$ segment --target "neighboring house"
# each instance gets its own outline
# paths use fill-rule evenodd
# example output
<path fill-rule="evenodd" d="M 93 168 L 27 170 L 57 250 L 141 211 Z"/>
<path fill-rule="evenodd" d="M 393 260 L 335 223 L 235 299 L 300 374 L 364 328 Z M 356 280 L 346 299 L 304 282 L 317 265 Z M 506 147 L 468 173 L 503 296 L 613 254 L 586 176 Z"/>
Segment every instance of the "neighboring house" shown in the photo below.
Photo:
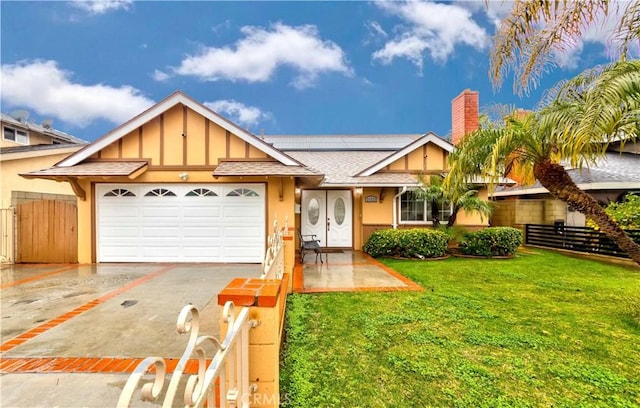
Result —
<path fill-rule="evenodd" d="M 260 262 L 264 254 L 266 237 L 276 219 L 282 228 L 286 222 L 293 236 L 297 228 L 304 234 L 316 234 L 323 247 L 359 248 L 374 229 L 431 225 L 428 202 L 413 200 L 410 190 L 417 187 L 417 174 L 441 174 L 446 171 L 446 160 L 454 145 L 432 133 L 419 135 L 271 136 L 255 136 L 180 92 L 177 92 L 52 167 L 22 175 L 29 179 L 67 180 L 78 197 L 78 262 Z M 474 227 L 487 226 L 478 215 L 460 214 L 458 224 Z M 442 221 L 447 219 L 449 207 L 441 209 Z M 483 188 L 481 197 L 488 196 Z"/>
<path fill-rule="evenodd" d="M 26 180 L 18 175 L 53 165 L 85 145 L 87 142 L 52 128 L 51 121 L 45 121 L 40 125 L 26 121 L 28 115 L 26 111 L 16 111 L 11 115 L 1 114 L 2 139 L 0 145 L 0 174 L 2 175 L 0 183 L 1 192 L 0 199 L 0 261 L 5 262 L 21 261 L 15 257 L 26 252 L 16 250 L 19 245 L 15 238 L 22 231 L 31 230 L 26 225 L 15 222 L 20 206 L 42 200 L 50 200 L 66 203 L 75 206 L 76 198 L 69 184 L 45 180 Z M 21 235 L 26 242 L 21 248 L 28 251 L 34 246 L 32 238 L 25 233 Z M 45 226 L 46 218 L 40 218 L 32 221 Z M 28 261 L 34 260 L 27 256 Z M 42 259 L 48 262 L 52 259 Z"/>
<path fill-rule="evenodd" d="M 549 194 L 548 190 L 536 182 L 533 186 L 498 187 L 492 196 L 497 201 L 498 205 L 492 219 L 492 224 L 498 226 L 509 226 L 522 227 L 526 224 L 553 224 L 560 221 L 570 226 L 585 226 L 585 216 Z M 626 143 L 622 149 L 618 144 L 611 146 L 604 156 L 598 160 L 596 164 L 582 169 L 568 169 L 568 173 L 579 188 L 587 192 L 599 201 L 601 205 L 605 206 L 611 202 L 619 201 L 629 192 L 640 192 L 640 144 Z"/>

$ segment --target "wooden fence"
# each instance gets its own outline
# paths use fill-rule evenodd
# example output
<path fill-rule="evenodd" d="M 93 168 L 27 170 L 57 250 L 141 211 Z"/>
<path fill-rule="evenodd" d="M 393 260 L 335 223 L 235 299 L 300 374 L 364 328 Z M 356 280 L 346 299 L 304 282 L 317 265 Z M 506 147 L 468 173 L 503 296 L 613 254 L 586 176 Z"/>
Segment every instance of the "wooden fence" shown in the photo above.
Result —
<path fill-rule="evenodd" d="M 48 200 L 40 200 L 22 204 L 17 207 L 17 241 L 18 239 L 16 263 L 77 263 L 77 210 L 76 206 L 68 202 Z"/>
<path fill-rule="evenodd" d="M 627 253 L 622 250 L 610 239 L 603 233 L 588 227 L 580 227 L 568 226 L 561 224 L 550 225 L 530 224 L 526 224 L 525 231 L 525 244 L 558 249 L 563 249 L 586 253 L 605 255 L 624 258 L 628 258 Z M 627 230 L 627 232 L 635 242 L 640 243 L 640 230 Z"/>

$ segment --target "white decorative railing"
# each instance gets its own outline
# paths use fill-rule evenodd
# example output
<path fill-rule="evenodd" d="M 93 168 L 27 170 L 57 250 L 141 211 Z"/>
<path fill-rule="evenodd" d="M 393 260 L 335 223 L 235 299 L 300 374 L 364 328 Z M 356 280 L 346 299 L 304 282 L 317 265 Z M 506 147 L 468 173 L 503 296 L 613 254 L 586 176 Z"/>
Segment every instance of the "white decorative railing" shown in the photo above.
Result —
<path fill-rule="evenodd" d="M 187 407 L 217 406 L 226 407 L 248 406 L 248 396 L 254 391 L 249 383 L 249 349 L 248 344 L 249 328 L 257 326 L 257 322 L 249 319 L 249 308 L 243 307 L 236 318 L 233 302 L 226 302 L 223 311 L 223 321 L 228 324 L 227 334 L 222 344 L 213 336 L 199 336 L 200 316 L 198 309 L 191 305 L 185 305 L 179 315 L 177 325 L 179 334 L 189 334 L 188 344 L 173 373 L 162 403 L 162 407 L 172 407 L 176 405 L 174 401 L 180 387 L 184 387 L 183 404 Z M 118 400 L 117 407 L 129 407 L 140 385 L 152 370 L 154 375 L 153 381 L 142 384 L 139 397 L 144 401 L 157 401 L 162 394 L 167 377 L 165 360 L 158 357 L 148 357 L 139 364 L 129 378 Z M 193 357 L 197 358 L 197 374 L 188 375 L 185 383 L 183 378 L 188 363 Z M 206 348 L 212 348 L 215 354 L 207 367 Z M 228 378 L 226 371 L 227 366 L 229 370 Z"/>
<path fill-rule="evenodd" d="M 262 265 L 262 272 L 261 279 L 281 279 L 284 272 L 284 258 L 283 254 L 284 248 L 283 234 L 281 229 L 279 228 L 277 220 L 274 223 L 273 234 L 268 237 L 268 246 Z M 285 229 L 288 229 L 288 227 L 285 222 Z"/>
<path fill-rule="evenodd" d="M 228 300 L 223 309 L 223 320 L 227 325 L 227 333 L 222 343 L 215 336 L 199 334 L 200 324 L 200 313 L 197 307 L 190 305 L 185 305 L 179 314 L 177 322 L 177 331 L 181 334 L 188 334 L 189 338 L 185 351 L 170 376 L 168 387 L 164 390 L 168 375 L 165 359 L 158 357 L 147 357 L 134 369 L 121 393 L 116 407 L 130 407 L 137 394 L 142 401 L 156 401 L 162 398 L 162 407 L 170 407 L 181 405 L 188 407 L 248 407 L 252 395 L 258 387 L 249 381 L 249 329 L 257 326 L 259 322 L 249 319 L 249 307 L 242 307 L 236 316 L 234 303 Z M 273 234 L 268 237 L 268 246 L 262 266 L 261 279 L 281 279 L 284 271 L 284 254 L 283 235 L 275 220 Z M 197 374 L 186 374 L 188 364 L 195 359 L 197 363 Z M 181 404 L 175 400 L 180 390 L 184 390 Z M 212 358 L 207 366 L 207 351 L 211 352 Z"/>
<path fill-rule="evenodd" d="M 15 210 L 14 206 L 9 208 L 4 208 L 0 209 L 0 262 L 11 262 L 13 261 L 14 229 Z"/>

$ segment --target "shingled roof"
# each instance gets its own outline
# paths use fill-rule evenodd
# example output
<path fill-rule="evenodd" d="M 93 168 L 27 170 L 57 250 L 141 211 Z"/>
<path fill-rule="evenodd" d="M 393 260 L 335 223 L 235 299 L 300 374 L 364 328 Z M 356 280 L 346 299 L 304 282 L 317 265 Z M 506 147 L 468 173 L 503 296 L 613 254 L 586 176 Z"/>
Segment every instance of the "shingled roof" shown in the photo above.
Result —
<path fill-rule="evenodd" d="M 572 179 L 581 190 L 640 189 L 640 155 L 627 153 L 608 152 L 602 158 L 598 159 L 596 165 L 587 168 L 579 169 L 569 169 L 567 170 Z M 525 187 L 523 186 L 517 186 L 509 188 L 502 187 L 498 187 L 492 196 L 499 197 L 517 195 L 540 194 L 549 192 L 537 180 L 534 185 Z"/>

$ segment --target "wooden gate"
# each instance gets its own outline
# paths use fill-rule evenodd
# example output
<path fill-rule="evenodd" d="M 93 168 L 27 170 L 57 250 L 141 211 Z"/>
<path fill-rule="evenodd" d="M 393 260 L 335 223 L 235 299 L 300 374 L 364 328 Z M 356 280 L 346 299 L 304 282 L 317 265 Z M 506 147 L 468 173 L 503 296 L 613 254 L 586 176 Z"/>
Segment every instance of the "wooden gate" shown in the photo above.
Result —
<path fill-rule="evenodd" d="M 77 207 L 71 203 L 61 201 L 41 200 L 22 204 L 17 207 L 17 250 L 16 263 L 77 263 Z"/>

